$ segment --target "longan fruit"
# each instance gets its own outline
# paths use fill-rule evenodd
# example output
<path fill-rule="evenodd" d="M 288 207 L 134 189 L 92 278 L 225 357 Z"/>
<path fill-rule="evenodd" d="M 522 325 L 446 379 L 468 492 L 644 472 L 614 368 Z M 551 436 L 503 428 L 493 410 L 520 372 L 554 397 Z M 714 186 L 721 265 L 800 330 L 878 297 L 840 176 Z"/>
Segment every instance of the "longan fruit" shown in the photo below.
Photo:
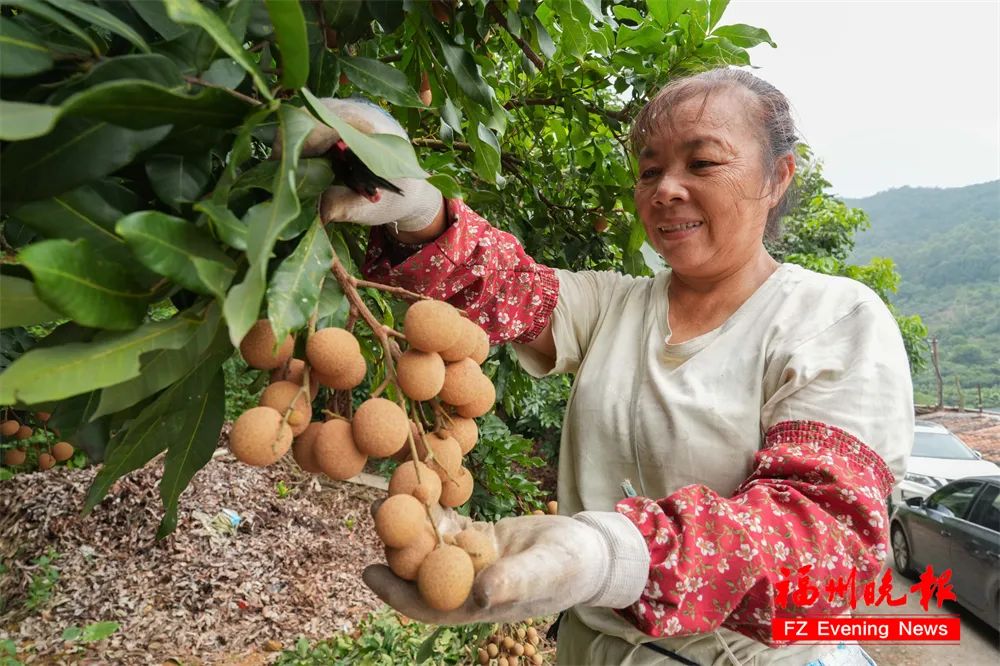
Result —
<path fill-rule="evenodd" d="M 372 398 L 362 403 L 357 410 L 352 421 L 354 440 L 359 450 L 370 456 L 384 458 L 396 453 L 407 439 L 410 429 L 409 420 L 403 410 L 396 404 L 384 398 Z"/>
<path fill-rule="evenodd" d="M 461 316 L 455 308 L 444 301 L 432 300 L 423 300 L 413 304 L 408 308 L 404 317 L 403 332 L 410 346 L 424 352 L 440 352 L 449 348 L 456 342 L 461 330 Z"/>
<path fill-rule="evenodd" d="M 35 419 L 42 423 L 45 423 L 49 421 L 51 417 L 51 413 L 39 411 L 34 413 Z"/>
<path fill-rule="evenodd" d="M 0 425 L 0 432 L 3 436 L 8 437 L 15 435 L 22 425 L 16 420 L 12 419 L 8 419 Z"/>
<path fill-rule="evenodd" d="M 519 626 L 516 631 L 517 639 L 521 641 L 525 640 L 526 635 L 526 631 L 523 626 Z"/>
<path fill-rule="evenodd" d="M 502 640 L 502 645 L 504 649 L 509 650 L 513 649 L 514 642 L 513 638 L 509 636 L 504 636 Z"/>
<path fill-rule="evenodd" d="M 477 651 L 477 655 L 478 661 L 481 666 L 487 666 L 489 662 L 490 658 L 488 653 L 486 649 L 480 647 Z"/>
<path fill-rule="evenodd" d="M 57 463 L 54 457 L 48 453 L 43 453 L 38 456 L 38 465 L 39 469 L 43 470 L 47 470 L 53 467 Z"/>
<path fill-rule="evenodd" d="M 495 388 L 490 380 L 484 375 L 481 374 L 476 380 L 477 386 L 475 396 L 471 401 L 465 404 L 457 406 L 456 410 L 459 415 L 468 418 L 477 418 L 482 416 L 489 412 L 494 406 L 496 399 L 496 393 Z"/>
<path fill-rule="evenodd" d="M 479 432 L 476 422 L 472 419 L 459 416 L 451 416 L 451 422 L 442 427 L 442 432 L 446 433 L 455 439 L 460 444 L 462 456 L 467 455 L 475 446 L 478 440 Z"/>
<path fill-rule="evenodd" d="M 469 356 L 474 350 L 478 342 L 476 331 L 481 329 L 472 321 L 464 317 L 461 317 L 460 332 L 455 343 L 447 349 L 440 352 L 441 357 L 447 362 L 455 362 L 463 359 Z"/>
<path fill-rule="evenodd" d="M 294 348 L 294 338 L 288 334 L 276 352 L 276 341 L 273 329 L 268 319 L 260 319 L 253 325 L 240 344 L 240 352 L 243 358 L 250 367 L 265 370 L 273 370 L 283 365 L 292 355 Z"/>
<path fill-rule="evenodd" d="M 404 462 L 410 459 L 411 455 L 409 440 L 405 440 L 399 450 L 392 454 L 391 458 L 398 462 Z M 417 424 L 414 421 L 410 420 L 411 435 L 415 444 L 419 449 L 421 445 L 421 440 L 420 431 Z"/>
<path fill-rule="evenodd" d="M 23 464 L 26 458 L 26 452 L 24 449 L 14 448 L 5 451 L 3 461 L 4 465 L 11 466 L 15 466 Z"/>
<path fill-rule="evenodd" d="M 548 513 L 551 515 L 558 515 L 558 504 L 556 500 L 551 500 L 546 505 Z"/>
<path fill-rule="evenodd" d="M 356 357 L 361 355 L 360 346 L 357 339 L 348 330 L 338 327 L 329 327 L 315 332 L 307 339 L 306 350 L 307 360 L 311 367 L 322 376 L 333 380 L 356 363 Z"/>
<path fill-rule="evenodd" d="M 528 644 L 524 644 L 524 656 L 531 658 L 536 654 L 536 650 L 535 646 L 530 643 L 526 643 Z"/>
<path fill-rule="evenodd" d="M 426 604 L 437 611 L 449 611 L 458 608 L 466 601 L 472 588 L 475 573 L 471 559 L 467 553 L 457 546 L 446 545 L 437 548 L 427 555 L 419 568 L 417 578 L 417 588 Z"/>
<path fill-rule="evenodd" d="M 359 353 L 345 361 L 345 367 L 339 372 L 329 375 L 316 372 L 317 379 L 322 385 L 335 390 L 350 390 L 361 384 L 367 374 L 368 369 L 364 356 Z"/>
<path fill-rule="evenodd" d="M 524 647 L 521 643 L 515 642 L 512 648 L 513 655 L 520 656 L 524 654 Z"/>
<path fill-rule="evenodd" d="M 473 491 L 474 480 L 468 469 L 460 466 L 458 474 L 453 472 L 451 480 L 446 477 L 441 482 L 442 489 L 439 501 L 443 506 L 454 508 L 462 505 L 470 499 Z"/>
<path fill-rule="evenodd" d="M 313 444 L 313 454 L 317 464 L 326 475 L 335 480 L 344 480 L 354 477 L 362 471 L 367 461 L 367 456 L 358 449 L 354 440 L 351 423 L 340 419 L 333 419 L 323 423 Z"/>
<path fill-rule="evenodd" d="M 33 429 L 26 425 L 21 425 L 15 434 L 15 438 L 19 440 L 24 440 L 30 438 L 33 434 Z"/>
<path fill-rule="evenodd" d="M 376 532 L 385 545 L 394 548 L 404 548 L 416 540 L 423 529 L 426 518 L 426 509 L 413 495 L 399 494 L 388 497 L 379 507 L 374 517 L 375 528 Z"/>
<path fill-rule="evenodd" d="M 386 547 L 384 551 L 387 563 L 393 573 L 404 580 L 415 581 L 421 564 L 425 558 L 436 546 L 437 541 L 430 525 L 425 522 L 424 527 L 418 534 L 417 538 L 409 545 L 403 548 L 394 548 Z"/>
<path fill-rule="evenodd" d="M 442 489 L 440 477 L 424 463 L 417 461 L 409 461 L 399 465 L 390 478 L 388 490 L 388 495 L 405 494 L 416 495 L 417 488 L 423 488 L 423 492 L 427 492 L 426 503 L 432 504 L 438 501 L 441 496 Z M 420 483 L 417 482 L 417 470 L 419 470 L 420 478 Z"/>
<path fill-rule="evenodd" d="M 497 661 L 497 666 L 512 666 L 509 659 L 505 656 L 500 656 Z"/>
<path fill-rule="evenodd" d="M 454 545 L 460 547 L 469 555 L 476 573 L 489 566 L 497 560 L 497 552 L 493 541 L 483 531 L 472 529 L 465 529 L 454 536 Z"/>
<path fill-rule="evenodd" d="M 479 366 L 469 358 L 454 363 L 446 364 L 444 383 L 439 394 L 443 401 L 454 406 L 460 406 L 471 402 L 477 398 L 482 391 L 479 382 L 479 378 L 485 378 Z"/>
<path fill-rule="evenodd" d="M 304 393 L 295 400 L 302 386 L 289 381 L 278 381 L 267 386 L 260 397 L 260 406 L 271 407 L 283 415 L 292 405 L 295 399 L 294 410 L 289 417 L 288 423 L 291 427 L 293 436 L 297 436 L 303 433 L 308 426 L 312 416 L 312 409 L 308 394 Z"/>
<path fill-rule="evenodd" d="M 400 389 L 412 400 L 422 401 L 429 400 L 437 395 L 444 383 L 445 377 L 445 363 L 437 352 L 424 352 L 417 349 L 409 349 L 400 356 L 396 366 L 397 378 Z"/>
<path fill-rule="evenodd" d="M 301 386 L 304 372 L 306 364 L 303 360 L 292 358 L 284 365 L 272 371 L 270 377 L 270 382 L 273 383 L 280 381 L 288 381 Z M 319 386 L 319 382 L 315 372 L 310 372 L 310 379 L 309 392 L 311 398 L 315 398 L 317 394 Z"/>
<path fill-rule="evenodd" d="M 543 663 L 543 658 L 540 653 L 536 653 L 531 657 L 531 661 L 534 666 L 541 666 Z"/>
<path fill-rule="evenodd" d="M 490 658 L 496 658 L 499 653 L 499 649 L 496 643 L 491 642 L 487 644 L 486 650 Z"/>
<path fill-rule="evenodd" d="M 315 474 L 324 472 L 318 464 L 316 460 L 314 448 L 316 440 L 320 431 L 324 424 L 323 422 L 314 422 L 309 424 L 302 434 L 295 438 L 292 446 L 293 458 L 303 471 Z"/>
<path fill-rule="evenodd" d="M 74 453 L 74 447 L 66 441 L 59 441 L 52 448 L 51 453 L 55 460 L 59 462 L 65 461 L 72 457 Z"/>
<path fill-rule="evenodd" d="M 292 430 L 288 425 L 282 423 L 282 414 L 273 408 L 265 406 L 258 406 L 245 411 L 234 423 L 230 436 L 230 450 L 242 462 L 255 466 L 264 466 L 272 464 L 281 458 L 290 448 L 292 441 Z"/>
<path fill-rule="evenodd" d="M 482 335 L 478 335 L 476 345 L 469 357 L 478 365 L 482 365 L 488 357 L 490 352 L 490 342 L 488 334 L 480 328 Z"/>
<path fill-rule="evenodd" d="M 461 466 L 462 457 L 461 448 L 457 441 L 450 436 L 442 437 L 434 433 L 429 433 L 424 436 L 423 442 L 417 444 L 417 450 L 421 460 L 427 463 L 429 467 L 437 473 L 443 482 L 448 478 L 457 474 Z M 434 457 L 432 461 L 427 462 L 428 449 L 432 452 Z"/>
<path fill-rule="evenodd" d="M 528 641 L 533 645 L 537 645 L 540 639 L 537 631 L 534 626 L 529 626 L 526 633 Z"/>

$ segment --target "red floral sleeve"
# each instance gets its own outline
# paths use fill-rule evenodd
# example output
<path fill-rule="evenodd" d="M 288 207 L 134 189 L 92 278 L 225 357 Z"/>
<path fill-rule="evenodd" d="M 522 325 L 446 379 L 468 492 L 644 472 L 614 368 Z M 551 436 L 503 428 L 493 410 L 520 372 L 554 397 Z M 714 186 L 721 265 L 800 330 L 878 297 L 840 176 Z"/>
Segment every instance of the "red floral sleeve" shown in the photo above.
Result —
<path fill-rule="evenodd" d="M 390 259 L 384 230 L 378 227 L 373 228 L 363 273 L 366 277 L 443 300 L 463 310 L 488 333 L 492 345 L 510 341 L 525 343 L 534 340 L 550 321 L 558 297 L 558 281 L 553 269 L 537 263 L 527 254 L 514 236 L 493 227 L 460 200 L 447 200 L 450 227 L 442 235 L 403 261 L 394 265 Z"/>
<path fill-rule="evenodd" d="M 894 478 L 882 458 L 862 442 L 837 427 L 809 421 L 787 421 L 775 425 L 766 433 L 766 448 L 756 454 L 754 472 L 728 499 L 701 485 L 687 486 L 659 501 L 638 497 L 622 500 L 616 509 L 635 523 L 647 541 L 651 556 L 650 575 L 641 599 L 620 612 L 642 631 L 655 637 L 709 632 L 723 625 L 766 644 L 775 645 L 769 627 L 776 610 L 777 583 L 800 568 L 812 564 L 811 577 L 814 582 L 849 578 L 854 567 L 858 586 L 875 578 L 887 554 L 887 516 L 885 502 Z M 821 594 L 809 612 L 841 612 L 849 600 Z M 787 613 L 797 612 L 790 598 Z"/>

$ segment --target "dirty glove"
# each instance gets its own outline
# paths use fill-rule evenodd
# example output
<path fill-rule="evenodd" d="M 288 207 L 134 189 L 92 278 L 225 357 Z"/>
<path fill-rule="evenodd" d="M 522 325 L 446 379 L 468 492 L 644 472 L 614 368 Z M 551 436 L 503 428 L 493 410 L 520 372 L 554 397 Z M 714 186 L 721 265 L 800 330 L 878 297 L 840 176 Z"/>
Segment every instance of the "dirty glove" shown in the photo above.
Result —
<path fill-rule="evenodd" d="M 649 554 L 645 540 L 630 520 L 617 513 L 589 511 L 578 513 L 574 517 L 533 515 L 503 519 L 495 524 L 470 521 L 449 510 L 440 512 L 437 522 L 441 535 L 453 535 L 464 528 L 485 532 L 494 542 L 500 558 L 477 574 L 472 592 L 464 605 L 455 610 L 443 612 L 432 609 L 423 602 L 415 584 L 398 578 L 386 565 L 371 565 L 363 573 L 364 582 L 385 602 L 403 614 L 421 622 L 446 625 L 485 622 L 513 622 L 554 613 L 576 605 L 623 608 L 637 600 L 645 587 L 649 570 Z"/>
<path fill-rule="evenodd" d="M 320 213 L 323 224 L 334 221 L 352 222 L 370 226 L 392 224 L 397 231 L 413 232 L 430 225 L 443 206 L 443 198 L 439 190 L 423 179 L 403 178 L 387 180 L 373 174 L 347 147 L 336 130 L 318 122 L 306 139 L 302 152 L 303 157 L 325 155 L 330 159 L 334 172 L 343 184 L 332 186 L 324 192 L 320 205 Z M 392 134 L 410 140 L 405 131 L 394 118 L 375 104 L 360 98 L 323 98 L 323 104 L 358 130 L 367 134 Z"/>

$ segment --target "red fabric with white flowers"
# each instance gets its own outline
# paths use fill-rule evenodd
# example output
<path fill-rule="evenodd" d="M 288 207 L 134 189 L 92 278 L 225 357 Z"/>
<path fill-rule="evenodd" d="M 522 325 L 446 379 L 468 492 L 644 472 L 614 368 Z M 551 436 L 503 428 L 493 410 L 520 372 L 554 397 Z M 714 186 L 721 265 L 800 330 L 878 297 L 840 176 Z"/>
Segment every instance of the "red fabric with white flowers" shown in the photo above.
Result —
<path fill-rule="evenodd" d="M 701 485 L 689 485 L 658 501 L 640 497 L 623 500 L 615 508 L 634 522 L 648 542 L 651 556 L 650 576 L 641 598 L 620 613 L 644 632 L 656 637 L 703 633 L 724 626 L 766 644 L 777 645 L 771 640 L 770 622 L 776 611 L 776 583 L 783 578 L 781 566 L 791 571 L 794 581 L 798 568 L 812 564 L 811 579 L 822 588 L 827 579 L 848 578 L 854 567 L 858 586 L 875 578 L 887 554 L 887 511 L 885 502 L 893 483 L 892 474 L 880 456 L 862 442 L 836 427 L 811 421 L 787 421 L 774 425 L 766 434 L 766 448 L 756 453 L 754 473 L 728 499 Z M 835 598 L 831 606 L 824 593 L 808 612 L 842 612 L 848 600 Z M 793 614 L 797 611 L 790 599 L 782 614 Z"/>

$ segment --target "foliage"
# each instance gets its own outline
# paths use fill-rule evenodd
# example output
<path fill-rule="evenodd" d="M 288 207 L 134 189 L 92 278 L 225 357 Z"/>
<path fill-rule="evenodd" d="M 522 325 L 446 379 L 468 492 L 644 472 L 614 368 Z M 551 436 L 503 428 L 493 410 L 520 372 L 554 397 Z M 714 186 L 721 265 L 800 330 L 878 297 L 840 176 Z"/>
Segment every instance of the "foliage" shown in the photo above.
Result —
<path fill-rule="evenodd" d="M 23 662 L 17 659 L 17 652 L 16 645 L 13 640 L 5 639 L 0 641 L 0 666 L 23 666 Z"/>
<path fill-rule="evenodd" d="M 24 608 L 30 612 L 41 609 L 47 605 L 53 593 L 60 576 L 58 568 L 54 564 L 60 556 L 50 547 L 46 553 L 35 558 L 31 564 L 37 569 L 31 576 L 28 587 L 27 596 L 23 603 Z"/>
<path fill-rule="evenodd" d="M 491 414 L 480 419 L 480 442 L 467 456 L 467 464 L 475 480 L 473 496 L 468 506 L 470 515 L 475 519 L 495 521 L 505 516 L 526 514 L 541 507 L 545 499 L 544 494 L 533 481 L 527 478 L 524 473 L 528 469 L 542 467 L 547 462 L 532 454 L 533 445 L 531 441 L 510 431 L 505 423 L 495 415 Z"/>
<path fill-rule="evenodd" d="M 88 624 L 83 627 L 71 626 L 66 628 L 62 634 L 62 640 L 67 641 L 86 643 L 96 642 L 104 639 L 115 633 L 120 627 L 119 622 L 108 621 Z"/>
<path fill-rule="evenodd" d="M 251 399 L 255 384 L 240 384 L 233 348 L 259 316 L 267 316 L 278 333 L 301 332 L 314 313 L 324 323 L 344 316 L 344 296 L 322 279 L 296 280 L 334 250 L 346 264 L 361 257 L 361 230 L 316 223 L 316 199 L 334 177 L 326 160 L 300 156 L 303 139 L 318 118 L 338 128 L 346 142 L 377 173 L 385 177 L 434 173 L 433 182 L 449 195 L 462 194 L 497 225 L 515 232 L 539 259 L 553 266 L 615 268 L 646 275 L 641 228 L 631 211 L 631 162 L 623 143 L 623 123 L 651 92 L 676 75 L 725 64 L 748 64 L 747 48 L 772 41 L 763 29 L 720 23 L 727 1 L 646 2 L 599 0 L 516 0 L 416 3 L 400 0 L 293 2 L 190 0 L 41 3 L 6 0 L 0 18 L 4 32 L 18 38 L 5 44 L 0 67 L 5 92 L 0 108 L 4 168 L 0 174 L 3 334 L 16 344 L 3 352 L 0 404 L 50 411 L 64 438 L 103 464 L 86 502 L 86 512 L 100 502 L 112 481 L 166 451 L 161 493 L 165 509 L 160 536 L 174 528 L 178 496 L 214 450 L 223 419 Z M 316 98 L 358 93 L 383 102 L 413 136 L 419 155 L 405 142 L 353 133 Z M 47 323 L 52 330 L 33 346 L 23 327 Z M 510 454 L 525 450 L 525 440 L 511 437 L 497 444 Z M 415 92 L 425 74 L 433 97 L 428 107 Z M 591 232 L 597 216 L 608 216 L 613 225 L 605 235 Z M 266 160 L 276 136 L 284 146 L 280 160 Z M 506 461 L 496 458 L 486 480 L 497 479 Z M 491 438 L 508 438 L 500 427 L 486 426 Z"/>
<path fill-rule="evenodd" d="M 299 639 L 294 649 L 282 652 L 275 664 L 279 666 L 317 666 L 334 663 L 374 665 L 415 664 L 431 663 L 438 664 L 472 663 L 471 647 L 489 634 L 493 625 L 469 625 L 435 628 L 414 621 L 400 622 L 400 616 L 390 609 L 385 608 L 367 616 L 352 633 L 338 635 L 312 645 L 304 638 Z"/>

